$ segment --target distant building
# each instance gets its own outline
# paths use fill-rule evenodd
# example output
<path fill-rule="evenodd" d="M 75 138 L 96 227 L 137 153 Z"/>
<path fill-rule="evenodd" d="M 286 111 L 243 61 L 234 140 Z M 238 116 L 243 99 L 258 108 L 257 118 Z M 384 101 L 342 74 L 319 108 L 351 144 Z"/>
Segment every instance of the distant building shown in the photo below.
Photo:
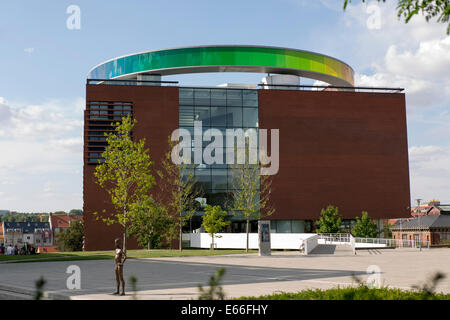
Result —
<path fill-rule="evenodd" d="M 429 215 L 433 215 L 437 214 L 442 215 L 450 215 L 450 205 L 442 205 L 440 204 L 433 207 L 429 210 L 427 214 Z"/>
<path fill-rule="evenodd" d="M 53 233 L 54 238 L 57 234 L 64 231 L 65 230 L 70 227 L 70 224 L 74 221 L 81 220 L 82 216 L 73 215 L 69 215 L 55 214 L 50 213 L 49 216 L 49 221 L 50 227 Z"/>
<path fill-rule="evenodd" d="M 0 215 L 8 214 L 11 212 L 8 210 L 0 210 Z"/>
<path fill-rule="evenodd" d="M 394 239 L 405 240 L 413 240 L 419 242 L 419 233 L 420 235 L 420 240 L 423 244 L 429 241 L 431 245 L 440 244 L 450 244 L 450 215 L 440 214 L 435 214 L 431 215 L 423 216 L 419 218 L 403 219 L 396 222 L 391 228 Z"/>
<path fill-rule="evenodd" d="M 4 223 L 0 222 L 0 244 L 4 243 L 4 239 L 3 228 L 3 224 Z"/>
<path fill-rule="evenodd" d="M 49 222 L 2 222 L 2 227 L 4 231 L 4 242 L 5 246 L 9 245 L 21 247 L 26 243 L 36 246 L 51 246 L 53 243 L 53 239 L 51 230 Z"/>
<path fill-rule="evenodd" d="M 420 208 L 417 206 L 411 208 L 411 214 L 412 216 L 416 216 L 420 213 L 421 216 L 437 214 L 450 214 L 450 205 L 448 204 L 441 204 L 439 200 L 432 200 L 428 202 L 423 203 L 425 204 L 420 205 Z"/>

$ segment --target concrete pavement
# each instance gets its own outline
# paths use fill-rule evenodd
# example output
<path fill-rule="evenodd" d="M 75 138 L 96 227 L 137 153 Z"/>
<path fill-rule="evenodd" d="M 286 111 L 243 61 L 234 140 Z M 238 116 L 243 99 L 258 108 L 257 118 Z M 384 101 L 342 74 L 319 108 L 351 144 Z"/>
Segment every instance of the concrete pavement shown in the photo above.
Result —
<path fill-rule="evenodd" d="M 381 282 L 385 285 L 407 289 L 414 285 L 420 285 L 436 271 L 444 272 L 448 276 L 438 286 L 437 291 L 450 293 L 450 248 L 422 250 L 379 250 L 361 251 L 355 256 L 344 250 L 336 250 L 335 254 L 319 254 L 304 256 L 296 252 L 273 252 L 272 256 L 260 258 L 257 254 L 216 256 L 139 259 L 131 259 L 126 262 L 124 276 L 128 280 L 131 275 L 137 277 L 137 298 L 142 299 L 196 299 L 198 294 L 198 284 L 206 286 L 210 276 L 219 268 L 225 267 L 226 271 L 222 284 L 227 297 L 256 296 L 282 291 L 293 292 L 310 288 L 328 288 L 355 284 L 354 275 L 363 280 L 368 279 L 367 268 L 376 265 L 380 269 Z M 86 299 L 132 299 L 131 290 L 127 280 L 127 295 L 123 297 L 111 295 L 115 285 L 112 260 L 107 260 L 89 261 L 47 262 L 0 264 L 0 286 L 17 287 L 28 292 L 34 288 L 34 282 L 42 275 L 47 281 L 45 289 L 55 298 Z M 66 268 L 71 265 L 78 265 L 81 271 L 81 290 L 68 290 L 65 283 L 70 274 L 66 274 Z"/>

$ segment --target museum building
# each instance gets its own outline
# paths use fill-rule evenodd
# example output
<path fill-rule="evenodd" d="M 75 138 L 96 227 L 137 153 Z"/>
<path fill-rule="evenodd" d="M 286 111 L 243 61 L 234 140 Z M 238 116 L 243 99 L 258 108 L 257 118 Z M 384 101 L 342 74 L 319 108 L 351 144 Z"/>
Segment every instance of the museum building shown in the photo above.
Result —
<path fill-rule="evenodd" d="M 123 116 L 130 115 L 138 121 L 133 130 L 133 139 L 145 138 L 156 169 L 169 148 L 168 137 L 179 127 L 194 134 L 194 122 L 201 121 L 203 131 L 214 128 L 224 132 L 228 129 L 279 130 L 278 148 L 279 158 L 278 170 L 272 177 L 271 203 L 276 212 L 265 219 L 271 220 L 271 233 L 304 233 L 313 231 L 313 221 L 318 219 L 321 209 L 331 204 L 338 207 L 340 213 L 348 224 L 363 211 L 368 211 L 370 216 L 378 221 L 409 216 L 410 199 L 405 94 L 402 88 L 371 88 L 354 86 L 354 71 L 348 64 L 325 55 L 302 50 L 275 47 L 214 45 L 148 51 L 115 58 L 98 65 L 89 72 L 86 87 L 86 106 L 84 118 L 84 159 L 83 184 L 85 239 L 85 250 L 113 249 L 115 239 L 122 233 L 119 226 L 107 226 L 95 217 L 94 212 L 114 212 L 109 197 L 96 182 L 94 175 L 95 168 L 102 160 L 102 153 L 106 145 L 104 133 L 113 130 L 112 122 L 120 121 Z M 224 204 L 232 191 L 232 170 L 227 163 L 201 164 L 194 165 L 195 176 L 208 204 Z M 163 77 L 197 73 L 213 73 L 218 72 L 235 72 L 262 73 L 261 83 L 249 84 L 226 84 L 218 86 L 194 86 L 180 85 L 178 81 L 165 81 Z M 244 222 L 230 216 L 232 223 L 227 232 L 244 232 Z M 318 80 L 326 85 L 303 85 L 302 78 Z M 200 218 L 187 228 L 186 233 L 198 227 Z M 133 248 L 137 245 L 133 240 L 128 244 Z M 253 221 L 253 232 L 257 224 Z"/>

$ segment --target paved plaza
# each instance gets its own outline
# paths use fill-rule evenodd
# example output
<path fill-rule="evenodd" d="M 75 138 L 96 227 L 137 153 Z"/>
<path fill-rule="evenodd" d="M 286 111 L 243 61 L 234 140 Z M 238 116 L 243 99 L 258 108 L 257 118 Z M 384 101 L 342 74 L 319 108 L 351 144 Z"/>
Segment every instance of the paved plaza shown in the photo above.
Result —
<path fill-rule="evenodd" d="M 131 259 L 126 262 L 124 275 L 127 281 L 127 296 L 110 295 L 115 289 L 115 281 L 112 260 L 54 262 L 0 263 L 0 299 L 7 297 L 17 299 L 23 299 L 34 290 L 34 282 L 42 275 L 47 281 L 45 289 L 53 299 L 132 299 L 130 284 L 128 280 L 131 276 L 137 277 L 137 298 L 142 299 L 196 299 L 198 295 L 198 285 L 206 285 L 210 276 L 219 268 L 224 267 L 226 271 L 222 284 L 227 297 L 256 296 L 283 291 L 292 292 L 310 288 L 328 288 L 356 284 L 355 276 L 364 281 L 369 277 L 367 270 L 369 266 L 377 266 L 381 272 L 381 281 L 383 285 L 406 289 L 422 284 L 436 272 L 443 272 L 447 277 L 439 283 L 437 291 L 450 293 L 450 248 L 426 249 L 422 251 L 410 249 L 360 250 L 354 255 L 345 248 L 330 251 L 334 254 L 321 253 L 305 256 L 293 251 L 289 252 L 273 252 L 272 256 L 260 257 L 256 254 L 240 255 L 140 259 Z M 66 285 L 67 278 L 71 275 L 65 272 L 70 265 L 78 265 L 81 271 L 81 289 L 69 290 Z"/>

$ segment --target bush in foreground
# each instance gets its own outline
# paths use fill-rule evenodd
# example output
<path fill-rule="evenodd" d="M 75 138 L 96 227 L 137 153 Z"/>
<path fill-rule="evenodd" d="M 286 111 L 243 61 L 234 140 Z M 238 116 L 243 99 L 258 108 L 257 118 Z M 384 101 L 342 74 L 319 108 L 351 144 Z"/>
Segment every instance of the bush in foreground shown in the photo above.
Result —
<path fill-rule="evenodd" d="M 242 297 L 238 300 L 450 300 L 450 294 L 432 293 L 421 291 L 406 290 L 386 288 L 370 288 L 364 285 L 360 285 L 356 287 L 339 287 L 327 290 L 317 289 L 311 289 L 293 293 L 287 293 L 283 292 L 275 294 L 256 297 Z"/>

